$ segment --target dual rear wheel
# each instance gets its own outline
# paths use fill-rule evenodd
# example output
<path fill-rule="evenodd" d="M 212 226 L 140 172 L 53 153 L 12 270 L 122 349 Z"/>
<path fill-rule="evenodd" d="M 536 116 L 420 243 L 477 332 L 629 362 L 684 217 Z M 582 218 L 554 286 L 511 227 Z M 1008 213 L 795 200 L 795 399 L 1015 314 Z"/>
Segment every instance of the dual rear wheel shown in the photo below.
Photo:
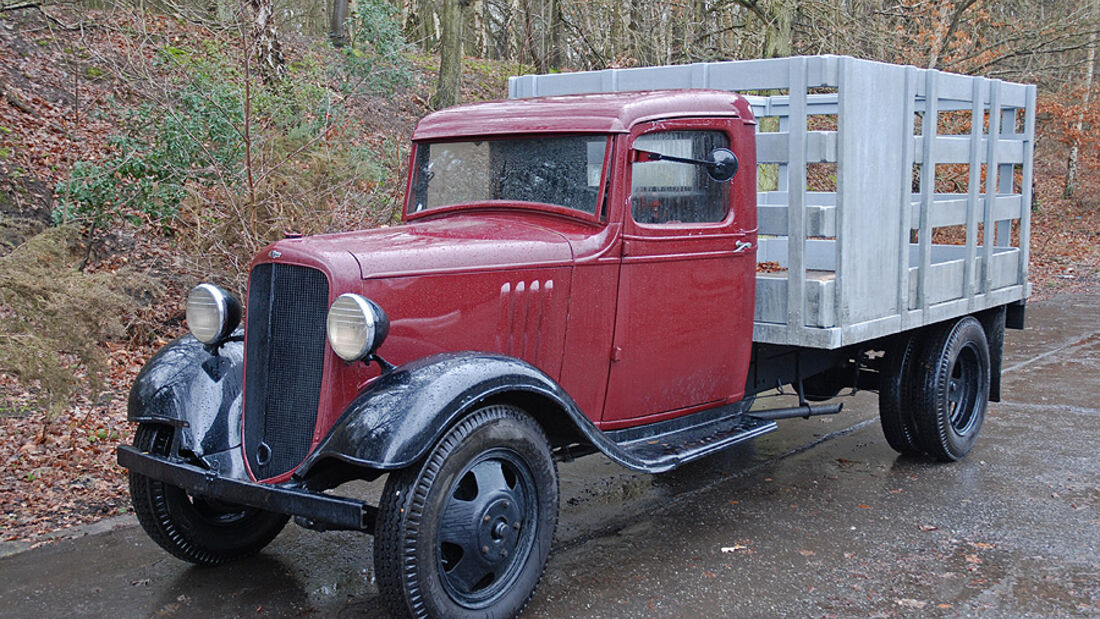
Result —
<path fill-rule="evenodd" d="M 898 340 L 887 353 L 882 372 L 880 391 L 880 416 L 885 437 L 892 448 L 904 455 L 927 456 L 943 461 L 957 461 L 966 456 L 973 446 L 983 423 L 989 396 L 991 371 L 989 346 L 982 324 L 971 315 L 956 321 L 922 330 Z"/>

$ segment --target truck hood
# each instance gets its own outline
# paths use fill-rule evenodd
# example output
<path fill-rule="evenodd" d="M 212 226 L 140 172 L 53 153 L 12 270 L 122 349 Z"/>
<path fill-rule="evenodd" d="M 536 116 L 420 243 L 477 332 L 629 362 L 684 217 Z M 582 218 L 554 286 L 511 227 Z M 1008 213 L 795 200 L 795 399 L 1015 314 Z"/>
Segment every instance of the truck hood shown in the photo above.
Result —
<path fill-rule="evenodd" d="M 467 216 L 454 216 L 385 228 L 283 241 L 276 245 L 281 249 L 290 249 L 289 245 L 302 245 L 298 249 L 320 258 L 324 255 L 351 254 L 359 266 L 361 279 L 370 279 L 434 273 L 562 265 L 571 263 L 573 257 L 569 242 L 563 235 L 548 228 L 513 216 L 473 214 Z"/>

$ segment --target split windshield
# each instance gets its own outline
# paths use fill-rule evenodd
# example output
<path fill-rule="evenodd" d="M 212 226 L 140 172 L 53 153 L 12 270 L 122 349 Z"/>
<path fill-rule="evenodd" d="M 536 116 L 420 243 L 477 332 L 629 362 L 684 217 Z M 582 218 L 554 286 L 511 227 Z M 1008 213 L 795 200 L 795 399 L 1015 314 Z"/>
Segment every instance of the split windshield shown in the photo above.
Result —
<path fill-rule="evenodd" d="M 571 136 L 505 138 L 427 143 L 418 143 L 409 213 L 413 213 L 456 204 L 494 202 L 519 202 L 551 204 L 595 215 L 609 136 L 588 134 Z"/>

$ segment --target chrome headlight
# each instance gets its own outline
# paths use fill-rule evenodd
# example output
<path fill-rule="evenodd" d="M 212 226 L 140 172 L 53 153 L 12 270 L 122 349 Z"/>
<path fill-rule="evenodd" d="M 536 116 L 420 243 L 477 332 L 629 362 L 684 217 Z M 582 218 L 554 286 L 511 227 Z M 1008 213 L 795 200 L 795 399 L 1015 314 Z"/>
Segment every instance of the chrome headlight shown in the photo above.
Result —
<path fill-rule="evenodd" d="M 214 345 L 228 337 L 239 324 L 241 317 L 241 307 L 239 301 L 230 293 L 212 284 L 204 283 L 195 287 L 189 292 L 186 303 L 186 320 L 191 333 L 203 344 Z"/>
<path fill-rule="evenodd" d="M 384 311 L 376 303 L 359 295 L 348 293 L 339 296 L 330 307 L 327 319 L 327 334 L 330 345 L 336 354 L 346 361 L 352 362 L 364 359 L 377 350 L 388 333 L 389 321 Z"/>

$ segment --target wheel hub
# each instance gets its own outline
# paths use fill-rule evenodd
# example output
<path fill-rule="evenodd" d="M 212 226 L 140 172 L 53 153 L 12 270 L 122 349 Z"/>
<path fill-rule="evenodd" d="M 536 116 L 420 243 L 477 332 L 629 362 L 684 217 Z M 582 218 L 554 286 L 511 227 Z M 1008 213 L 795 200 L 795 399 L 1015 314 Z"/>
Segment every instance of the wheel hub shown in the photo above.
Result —
<path fill-rule="evenodd" d="M 524 462 L 510 454 L 496 458 L 484 456 L 470 465 L 459 479 L 444 507 L 440 533 L 439 559 L 444 587 L 456 602 L 472 608 L 477 607 L 503 594 L 508 584 L 525 562 L 533 541 L 532 532 L 526 523 L 537 515 L 533 503 L 536 495 L 531 476 Z"/>
<path fill-rule="evenodd" d="M 492 563 L 499 563 L 505 560 L 514 551 L 518 538 L 518 534 L 521 524 L 522 516 L 517 508 L 516 498 L 507 492 L 499 492 L 497 496 L 487 502 L 478 521 L 478 545 L 484 558 Z"/>

